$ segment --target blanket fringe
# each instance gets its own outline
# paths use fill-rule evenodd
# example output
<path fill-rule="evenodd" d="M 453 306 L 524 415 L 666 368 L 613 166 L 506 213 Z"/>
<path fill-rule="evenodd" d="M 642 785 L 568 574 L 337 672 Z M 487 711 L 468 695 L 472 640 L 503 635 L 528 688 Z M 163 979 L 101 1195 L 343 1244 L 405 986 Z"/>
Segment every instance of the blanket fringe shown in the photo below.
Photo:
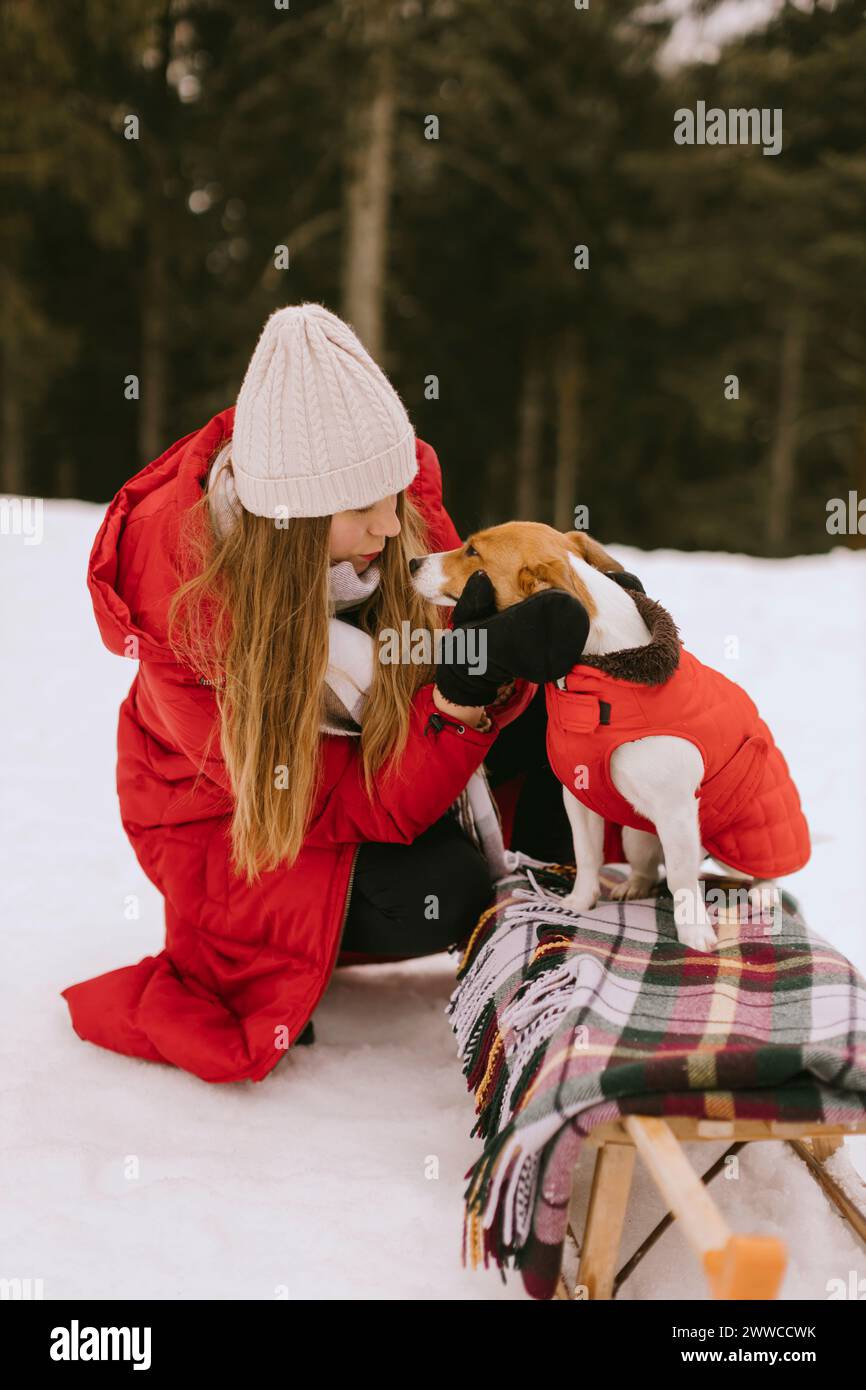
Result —
<path fill-rule="evenodd" d="M 525 979 L 499 1018 L 496 999 L 485 999 L 487 988 L 485 945 L 497 930 L 507 909 L 524 909 L 527 900 L 555 909 L 557 895 L 545 892 L 540 879 L 565 893 L 574 877 L 573 865 L 539 864 L 535 875 L 527 864 L 520 871 L 532 884 L 532 891 L 508 883 L 507 893 L 481 915 L 464 950 L 448 1011 L 453 1016 L 459 998 L 463 1010 L 475 1019 L 467 1036 L 457 1038 L 468 1088 L 475 1091 L 476 1120 L 471 1132 L 485 1140 L 484 1152 L 466 1173 L 462 1254 L 464 1265 L 467 1257 L 473 1269 L 493 1259 L 503 1273 L 508 1264 L 521 1268 L 529 1233 L 538 1173 L 544 1163 L 530 1155 L 523 1156 L 513 1122 L 545 1056 L 545 1044 L 535 1048 L 516 1080 L 507 1064 L 505 1031 L 512 1035 L 532 1030 L 532 1023 L 546 1012 L 564 981 L 545 978 L 562 966 L 577 922 L 570 922 L 566 913 L 552 921 L 540 912 L 538 944 Z M 508 1107 L 511 1116 L 503 1129 L 497 1131 L 509 1087 Z M 470 1007 L 472 997 L 486 1000 L 477 1012 Z"/>

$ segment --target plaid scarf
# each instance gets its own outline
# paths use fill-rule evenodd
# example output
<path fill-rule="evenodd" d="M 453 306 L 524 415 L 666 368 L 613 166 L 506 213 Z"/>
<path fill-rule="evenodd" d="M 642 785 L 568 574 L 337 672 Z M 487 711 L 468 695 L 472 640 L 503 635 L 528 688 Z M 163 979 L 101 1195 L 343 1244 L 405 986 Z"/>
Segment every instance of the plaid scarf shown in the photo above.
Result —
<path fill-rule="evenodd" d="M 536 871 L 536 892 L 522 872 L 499 882 L 495 905 L 482 915 L 467 946 L 448 1009 L 469 1089 L 474 1090 L 478 1133 L 486 1140 L 484 1151 L 467 1173 L 463 1260 L 468 1240 L 473 1268 L 492 1257 L 502 1272 L 512 1260 L 532 1298 L 552 1298 L 560 1271 L 573 1169 L 584 1137 L 595 1127 L 629 1113 L 734 1120 L 862 1122 L 866 1114 L 866 984 L 848 960 L 805 925 L 794 899 L 783 893 L 773 921 L 742 908 L 739 921 L 719 926 L 720 946 L 710 956 L 685 950 L 675 934 L 671 896 L 620 903 L 606 900 L 578 918 L 542 892 L 567 893 L 574 869 L 551 865 Z M 608 887 L 625 877 L 621 869 L 605 869 L 602 878 Z"/>
<path fill-rule="evenodd" d="M 374 561 L 359 575 L 350 560 L 331 563 L 329 570 L 330 609 L 334 612 L 348 611 L 361 605 L 375 590 L 380 585 L 381 573 L 379 565 Z"/>

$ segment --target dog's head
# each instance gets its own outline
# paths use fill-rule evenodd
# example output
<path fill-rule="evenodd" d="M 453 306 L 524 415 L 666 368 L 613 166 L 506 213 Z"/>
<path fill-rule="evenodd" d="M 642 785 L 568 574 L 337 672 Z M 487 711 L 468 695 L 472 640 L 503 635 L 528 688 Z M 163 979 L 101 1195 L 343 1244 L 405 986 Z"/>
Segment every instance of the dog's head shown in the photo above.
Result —
<path fill-rule="evenodd" d="M 475 532 L 461 548 L 410 561 L 413 583 L 418 592 L 436 604 L 451 605 L 457 602 L 469 577 L 480 568 L 488 574 L 495 592 L 497 610 L 501 611 L 546 588 L 562 589 L 574 594 L 585 607 L 591 620 L 596 616 L 597 606 L 584 564 L 597 571 L 624 569 L 605 549 L 586 533 L 578 531 L 562 532 L 540 522 L 510 522 Z"/>

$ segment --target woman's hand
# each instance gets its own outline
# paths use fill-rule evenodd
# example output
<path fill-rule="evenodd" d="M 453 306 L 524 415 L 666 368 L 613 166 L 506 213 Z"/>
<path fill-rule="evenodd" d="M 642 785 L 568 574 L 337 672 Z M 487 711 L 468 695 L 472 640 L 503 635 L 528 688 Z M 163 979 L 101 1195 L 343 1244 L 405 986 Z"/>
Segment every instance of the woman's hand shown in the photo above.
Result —
<path fill-rule="evenodd" d="M 455 704 L 444 697 L 438 687 L 434 685 L 433 692 L 433 700 L 439 710 L 451 717 L 475 727 L 482 719 L 485 709 L 494 709 L 506 703 L 511 697 L 516 686 L 513 679 L 500 685 L 495 699 L 486 706 L 469 706 Z"/>
<path fill-rule="evenodd" d="M 504 704 L 510 699 L 515 689 L 516 683 L 514 678 L 500 685 L 498 691 L 496 698 L 488 705 L 488 708 L 496 708 Z"/>
<path fill-rule="evenodd" d="M 551 588 L 537 593 L 502 611 L 496 611 L 495 593 L 488 575 L 479 569 L 468 580 L 452 617 L 454 638 L 463 630 L 466 640 L 462 648 L 456 641 L 447 649 L 436 668 L 436 684 L 445 699 L 460 707 L 490 705 L 503 697 L 503 688 L 516 676 L 539 685 L 552 682 L 568 672 L 578 662 L 589 633 L 589 616 L 583 605 L 571 593 Z"/>
<path fill-rule="evenodd" d="M 438 686 L 434 685 L 432 698 L 434 703 L 439 710 L 450 718 L 474 728 L 485 722 L 485 707 L 460 705 L 447 700 L 441 693 Z"/>

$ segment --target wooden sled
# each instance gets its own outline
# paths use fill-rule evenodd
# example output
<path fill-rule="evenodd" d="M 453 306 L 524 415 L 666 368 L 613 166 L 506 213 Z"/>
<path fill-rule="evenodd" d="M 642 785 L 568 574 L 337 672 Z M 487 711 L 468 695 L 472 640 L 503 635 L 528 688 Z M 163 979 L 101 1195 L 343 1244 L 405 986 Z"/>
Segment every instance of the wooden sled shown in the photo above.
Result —
<path fill-rule="evenodd" d="M 748 1141 L 787 1140 L 860 1239 L 866 1244 L 866 1185 L 860 1180 L 863 1202 L 855 1201 L 824 1168 L 825 1160 L 843 1145 L 846 1133 L 866 1133 L 866 1121 L 857 1125 L 698 1120 L 688 1117 L 661 1118 L 632 1115 L 599 1127 L 587 1137 L 586 1144 L 596 1149 L 594 1173 L 582 1242 L 578 1241 L 569 1222 L 568 1233 L 580 1253 L 577 1283 L 570 1289 L 561 1273 L 555 1298 L 608 1300 L 674 1217 L 700 1262 L 714 1299 L 772 1300 L 777 1297 L 787 1263 L 787 1248 L 779 1238 L 732 1233 L 705 1184 L 728 1156 L 723 1155 L 703 1180 L 695 1171 L 679 1142 L 731 1140 L 736 1150 Z M 669 1208 L 669 1214 L 618 1274 L 618 1253 L 636 1157 L 639 1152 Z"/>

